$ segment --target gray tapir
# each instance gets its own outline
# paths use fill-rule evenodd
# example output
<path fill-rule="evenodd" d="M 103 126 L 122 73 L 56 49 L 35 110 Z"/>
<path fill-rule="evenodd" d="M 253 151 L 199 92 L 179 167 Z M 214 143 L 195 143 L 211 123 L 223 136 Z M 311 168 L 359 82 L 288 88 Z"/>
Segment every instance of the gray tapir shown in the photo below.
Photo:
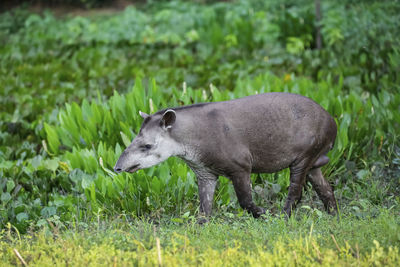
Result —
<path fill-rule="evenodd" d="M 284 211 L 289 217 L 296 203 L 300 200 L 306 179 L 310 181 L 328 211 L 336 211 L 336 202 L 331 186 L 322 175 L 320 167 L 328 163 L 329 159 L 326 154 L 334 145 L 337 129 L 334 119 L 319 105 L 310 99 L 299 95 L 286 93 L 266 93 L 223 102 L 203 103 L 161 110 L 151 115 L 140 112 L 144 120 L 139 133 L 121 155 L 113 169 L 117 172 L 133 172 L 158 164 L 172 156 L 181 157 L 197 175 L 200 200 L 200 213 L 208 216 L 211 212 L 214 192 L 219 174 L 231 179 L 241 207 L 252 213 L 255 218 L 266 212 L 263 208 L 256 206 L 252 200 L 250 173 L 272 173 L 290 167 L 290 185 Z"/>

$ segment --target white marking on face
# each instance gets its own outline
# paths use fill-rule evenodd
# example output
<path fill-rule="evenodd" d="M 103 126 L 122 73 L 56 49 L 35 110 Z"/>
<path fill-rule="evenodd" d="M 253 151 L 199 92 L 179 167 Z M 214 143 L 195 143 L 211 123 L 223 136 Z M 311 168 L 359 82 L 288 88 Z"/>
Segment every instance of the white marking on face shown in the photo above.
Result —
<path fill-rule="evenodd" d="M 183 150 L 181 145 L 173 139 L 166 133 L 161 132 L 154 137 L 152 142 L 149 138 L 142 138 L 148 140 L 146 143 L 145 140 L 141 140 L 140 143 L 149 144 L 151 145 L 151 148 L 147 150 L 139 147 L 129 153 L 129 162 L 133 165 L 140 164 L 140 169 L 148 168 L 158 164 L 166 160 L 172 156 L 177 156 L 183 153 Z"/>

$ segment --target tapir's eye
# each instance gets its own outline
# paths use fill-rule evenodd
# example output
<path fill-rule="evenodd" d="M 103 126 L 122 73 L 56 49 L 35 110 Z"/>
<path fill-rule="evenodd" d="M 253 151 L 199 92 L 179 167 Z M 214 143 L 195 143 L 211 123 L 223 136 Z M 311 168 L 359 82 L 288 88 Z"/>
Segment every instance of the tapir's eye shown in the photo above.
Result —
<path fill-rule="evenodd" d="M 146 144 L 144 147 L 147 149 L 151 149 L 152 147 L 152 145 L 150 144 Z"/>
<path fill-rule="evenodd" d="M 144 144 L 146 145 L 141 145 L 140 148 L 142 152 L 145 152 L 151 149 L 152 147 L 152 145 L 150 144 Z"/>

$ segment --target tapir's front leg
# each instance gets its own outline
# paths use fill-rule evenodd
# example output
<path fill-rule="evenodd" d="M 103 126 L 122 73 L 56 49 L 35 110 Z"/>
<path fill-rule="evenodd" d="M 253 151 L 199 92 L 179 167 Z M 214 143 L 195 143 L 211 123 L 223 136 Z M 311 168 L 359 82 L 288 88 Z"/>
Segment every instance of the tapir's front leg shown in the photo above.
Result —
<path fill-rule="evenodd" d="M 200 215 L 204 215 L 207 216 L 211 215 L 212 206 L 215 189 L 217 182 L 217 176 L 201 169 L 194 169 L 194 171 L 197 177 L 200 202 Z"/>
<path fill-rule="evenodd" d="M 198 178 L 198 183 L 200 202 L 200 213 L 207 216 L 211 215 L 212 206 L 215 189 L 217 181 L 216 179 L 206 179 Z"/>
<path fill-rule="evenodd" d="M 233 183 L 234 187 L 239 203 L 241 207 L 249 212 L 256 218 L 260 217 L 263 214 L 265 214 L 265 210 L 263 208 L 256 206 L 252 199 L 251 190 L 251 186 L 250 173 L 243 172 L 239 172 L 230 177 Z"/>

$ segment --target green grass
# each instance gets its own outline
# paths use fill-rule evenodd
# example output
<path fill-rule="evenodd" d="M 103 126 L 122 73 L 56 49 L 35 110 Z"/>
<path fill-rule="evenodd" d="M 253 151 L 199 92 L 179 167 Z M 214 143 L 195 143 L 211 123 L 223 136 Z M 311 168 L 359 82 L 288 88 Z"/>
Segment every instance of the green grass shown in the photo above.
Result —
<path fill-rule="evenodd" d="M 280 266 L 308 266 L 312 265 L 335 266 L 396 266 L 400 260 L 399 248 L 400 244 L 400 220 L 396 213 L 381 210 L 378 216 L 369 216 L 361 220 L 349 213 L 341 215 L 340 219 L 327 215 L 316 218 L 311 213 L 301 212 L 287 222 L 282 218 L 270 215 L 266 216 L 262 219 L 254 219 L 246 215 L 238 216 L 229 213 L 213 217 L 209 223 L 199 227 L 192 215 L 183 219 L 183 223 L 174 222 L 174 218 L 165 218 L 151 222 L 144 220 L 130 218 L 124 215 L 90 224 L 76 223 L 65 228 L 56 224 L 48 225 L 39 231 L 33 231 L 19 238 L 12 230 L 4 230 L 0 237 L 2 266 L 13 266 L 21 263 L 14 253 L 15 248 L 29 266 L 63 266 L 67 265 L 78 266 L 90 265 L 103 266 L 158 266 L 157 237 L 160 241 L 160 253 L 163 266 Z"/>

